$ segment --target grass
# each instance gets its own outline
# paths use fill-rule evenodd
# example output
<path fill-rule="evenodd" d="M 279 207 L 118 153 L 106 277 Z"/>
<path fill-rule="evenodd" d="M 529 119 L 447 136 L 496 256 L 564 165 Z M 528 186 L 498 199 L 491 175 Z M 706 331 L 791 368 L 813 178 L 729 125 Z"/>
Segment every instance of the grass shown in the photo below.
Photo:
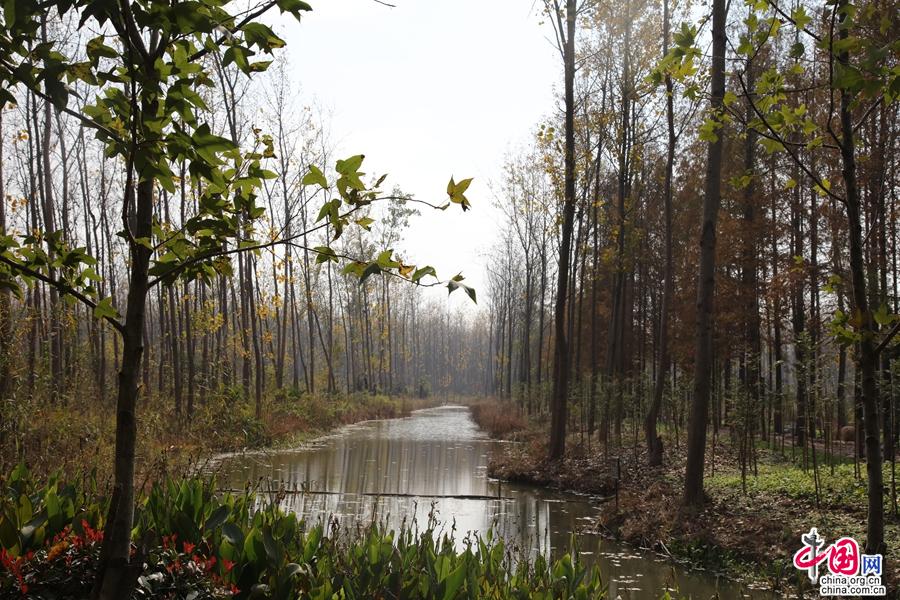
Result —
<path fill-rule="evenodd" d="M 743 492 L 740 474 L 732 470 L 707 478 L 707 491 L 716 502 L 736 507 L 734 513 L 750 516 L 765 512 L 776 519 L 787 535 L 793 536 L 816 525 L 822 534 L 833 539 L 846 535 L 863 543 L 866 537 L 867 489 L 865 465 L 861 465 L 861 477 L 856 477 L 853 464 L 835 464 L 833 475 L 830 467 L 820 467 L 818 505 L 816 501 L 816 487 L 811 466 L 807 471 L 793 461 L 780 462 L 763 462 L 759 464 L 757 476 L 749 473 L 746 480 L 746 493 Z M 892 512 L 890 494 L 885 494 L 885 543 L 889 549 L 900 547 L 900 522 Z M 890 463 L 883 465 L 884 482 L 890 482 Z"/>
<path fill-rule="evenodd" d="M 812 503 L 816 502 L 816 488 L 811 467 L 806 472 L 799 466 L 788 463 L 763 463 L 758 465 L 757 474 L 747 473 L 746 486 L 748 495 L 769 494 Z M 836 465 L 833 476 L 830 469 L 819 469 L 819 497 L 822 505 L 865 510 L 867 491 L 864 468 L 862 478 L 856 478 L 853 465 Z M 742 491 L 742 480 L 739 472 L 729 471 L 707 478 L 707 487 L 710 492 L 725 491 Z M 885 472 L 886 482 L 890 477 L 890 465 L 886 465 Z"/>

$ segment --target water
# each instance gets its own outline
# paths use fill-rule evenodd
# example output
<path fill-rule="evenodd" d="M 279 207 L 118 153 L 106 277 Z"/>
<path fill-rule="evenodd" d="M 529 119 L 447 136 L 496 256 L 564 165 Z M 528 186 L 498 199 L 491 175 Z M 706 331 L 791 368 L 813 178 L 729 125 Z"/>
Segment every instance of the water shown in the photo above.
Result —
<path fill-rule="evenodd" d="M 417 411 L 408 418 L 368 422 L 348 427 L 301 449 L 224 456 L 218 464 L 219 481 L 223 487 L 242 489 L 248 482 L 266 489 L 302 490 L 307 493 L 288 494 L 283 506 L 311 521 L 336 518 L 345 526 L 379 520 L 395 528 L 414 519 L 423 526 L 432 512 L 447 530 L 455 526 L 459 544 L 468 532 L 485 533 L 490 527 L 512 547 L 533 555 L 540 553 L 555 557 L 569 550 L 574 533 L 583 560 L 597 564 L 610 586 L 610 598 L 658 598 L 662 590 L 677 587 L 683 597 L 706 599 L 718 593 L 721 599 L 752 597 L 737 585 L 705 572 L 690 572 L 663 561 L 653 553 L 637 550 L 584 531 L 594 520 L 598 511 L 597 499 L 493 480 L 486 475 L 490 452 L 502 443 L 488 439 L 472 421 L 467 408 L 453 406 Z M 754 592 L 753 598 L 768 597 Z"/>

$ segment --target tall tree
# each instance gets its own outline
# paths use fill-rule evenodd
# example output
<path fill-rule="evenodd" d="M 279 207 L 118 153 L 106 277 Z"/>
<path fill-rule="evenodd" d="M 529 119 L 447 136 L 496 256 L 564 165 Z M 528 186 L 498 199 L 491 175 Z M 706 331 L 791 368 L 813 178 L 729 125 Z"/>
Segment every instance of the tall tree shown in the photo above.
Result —
<path fill-rule="evenodd" d="M 11 290 L 7 289 L 0 290 L 0 400 L 5 400 L 11 389 L 11 357 L 10 353 L 12 342 Z M 0 98 L 0 228 L 5 236 L 7 231 L 6 206 L 6 193 L 4 184 L 3 133 L 3 113 L 6 107 L 6 101 Z"/>
<path fill-rule="evenodd" d="M 657 432 L 657 423 L 661 409 L 664 390 L 669 371 L 670 356 L 669 343 L 670 316 L 674 290 L 674 282 L 672 226 L 672 189 L 676 139 L 674 116 L 674 87 L 671 73 L 666 72 L 664 76 L 667 132 L 667 146 L 663 197 L 664 207 L 664 235 L 665 253 L 663 295 L 661 301 L 657 355 L 657 370 L 651 402 L 645 421 L 645 436 L 648 452 L 648 463 L 653 467 L 663 463 L 663 443 Z M 669 0 L 663 0 L 663 35 L 662 52 L 664 58 L 669 52 L 670 23 Z"/>
<path fill-rule="evenodd" d="M 704 474 L 707 424 L 712 380 L 713 358 L 713 304 L 715 288 L 716 246 L 716 229 L 721 196 L 721 180 L 723 145 L 722 115 L 725 92 L 725 64 L 727 5 L 725 0 L 712 0 L 712 50 L 710 107 L 707 160 L 700 234 L 700 265 L 697 283 L 697 313 L 694 360 L 694 390 L 690 415 L 683 501 L 687 507 L 697 507 L 704 502 Z"/>
<path fill-rule="evenodd" d="M 549 455 L 550 460 L 560 460 L 565 453 L 568 397 L 569 389 L 569 347 L 565 332 L 569 277 L 569 265 L 574 224 L 574 217 L 576 200 L 575 179 L 575 66 L 576 0 L 567 0 L 563 24 L 563 12 L 558 2 L 554 0 L 552 9 L 555 20 L 558 45 L 562 54 L 564 66 L 565 108 L 564 193 L 555 310 L 554 308 L 555 338 L 553 365 L 553 386 L 551 400 L 551 425 Z"/>

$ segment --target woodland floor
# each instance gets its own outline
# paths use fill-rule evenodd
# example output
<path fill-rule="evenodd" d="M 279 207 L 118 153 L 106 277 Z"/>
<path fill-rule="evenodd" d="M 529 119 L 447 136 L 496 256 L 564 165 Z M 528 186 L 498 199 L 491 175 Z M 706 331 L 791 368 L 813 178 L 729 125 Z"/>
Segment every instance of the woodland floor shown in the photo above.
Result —
<path fill-rule="evenodd" d="M 802 468 L 799 450 L 792 454 L 789 438 L 784 453 L 760 441 L 757 446 L 756 475 L 750 469 L 742 486 L 741 468 L 726 432 L 718 439 L 714 461 L 708 453 L 706 477 L 707 503 L 699 513 L 686 515 L 680 506 L 685 458 L 684 443 L 675 448 L 674 437 L 663 435 L 666 451 L 663 467 L 648 468 L 643 445 L 630 438 L 626 448 L 606 452 L 596 440 L 591 448 L 576 435 L 570 436 L 567 457 L 560 465 L 546 463 L 546 427 L 535 424 L 507 430 L 504 436 L 522 443 L 504 445 L 503 453 L 493 456 L 489 470 L 492 477 L 590 494 L 610 499 L 603 503 L 596 530 L 636 546 L 667 554 L 692 568 L 709 569 L 746 582 L 751 586 L 803 598 L 810 594 L 808 579 L 798 576 L 791 563 L 792 553 L 798 549 L 800 536 L 814 526 L 830 541 L 842 536 L 851 536 L 861 543 L 865 538 L 866 514 L 865 464 L 861 465 L 862 478 L 856 476 L 852 458 L 837 455 L 831 463 L 819 454 L 819 501 L 817 506 L 811 463 L 807 471 Z M 886 543 L 889 554 L 900 545 L 900 521 L 886 494 Z M 885 562 L 885 582 L 890 595 L 898 598 L 897 585 L 899 576 L 897 562 L 888 557 Z M 610 463 L 621 460 L 618 507 L 614 499 L 615 484 Z M 889 491 L 891 483 L 890 464 L 885 464 L 885 481 Z M 507 412 L 481 407 L 481 415 Z M 489 421 L 482 427 L 491 430 Z"/>

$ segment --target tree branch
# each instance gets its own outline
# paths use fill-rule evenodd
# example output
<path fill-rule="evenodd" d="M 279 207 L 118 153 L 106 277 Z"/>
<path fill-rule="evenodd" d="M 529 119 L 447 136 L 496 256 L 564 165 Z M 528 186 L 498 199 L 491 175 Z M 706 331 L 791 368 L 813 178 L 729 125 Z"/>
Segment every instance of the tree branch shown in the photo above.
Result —
<path fill-rule="evenodd" d="M 737 78 L 744 93 L 750 101 L 749 104 L 756 115 L 774 137 L 773 139 L 781 143 L 784 148 L 793 160 L 808 177 L 830 196 L 845 205 L 845 199 L 834 193 L 824 185 L 820 178 L 813 173 L 802 161 L 796 153 L 791 147 L 774 129 L 753 101 L 748 91 L 742 74 L 738 74 Z M 763 134 L 763 132 L 758 133 Z"/>
<path fill-rule="evenodd" d="M 64 294 L 67 294 L 75 298 L 93 310 L 97 308 L 97 303 L 92 300 L 87 296 L 63 282 L 52 278 L 6 257 L 0 254 L 0 261 L 15 270 L 27 276 L 32 277 L 54 287 Z M 113 326 L 119 333 L 124 334 L 124 325 L 112 317 L 102 317 Z"/>

